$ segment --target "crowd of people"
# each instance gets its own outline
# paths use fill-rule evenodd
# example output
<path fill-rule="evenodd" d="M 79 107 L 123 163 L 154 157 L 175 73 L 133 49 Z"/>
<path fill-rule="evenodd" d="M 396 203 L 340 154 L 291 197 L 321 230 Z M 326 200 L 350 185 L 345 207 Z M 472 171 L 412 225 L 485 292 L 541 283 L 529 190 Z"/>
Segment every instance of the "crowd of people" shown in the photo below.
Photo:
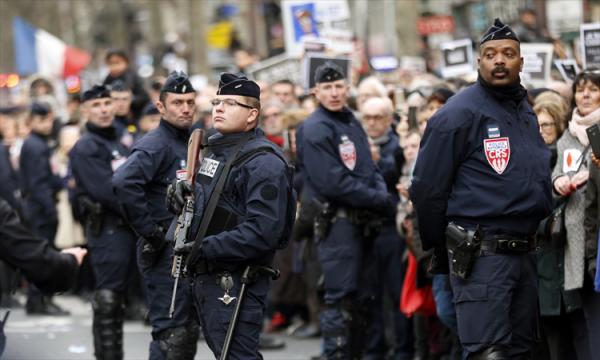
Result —
<path fill-rule="evenodd" d="M 516 76 L 512 66 L 518 66 L 518 50 L 497 50 L 510 60 L 485 59 L 491 44 L 505 40 L 518 45 L 518 37 L 493 37 L 504 24 L 495 24 L 481 42 L 479 79 L 440 79 L 429 73 L 406 76 L 403 84 L 387 84 L 370 75 L 351 87 L 344 71 L 331 62 L 319 68 L 315 75 L 316 88 L 309 92 L 285 78 L 266 84 L 230 74 L 195 90 L 184 73 L 175 73 L 147 84 L 137 76 L 123 50 L 110 51 L 105 58 L 110 73 L 102 83 L 69 100 L 67 109 L 59 109 L 51 84 L 43 78 L 31 79 L 29 104 L 0 108 L 0 197 L 10 204 L 30 231 L 55 248 L 86 246 L 90 254 L 79 273 L 76 292 L 91 302 L 94 314 L 93 329 L 97 359 L 123 358 L 122 329 L 124 319 L 147 320 L 152 326 L 151 358 L 193 358 L 203 328 L 208 346 L 219 357 L 226 329 L 214 323 L 224 297 L 239 292 L 241 269 L 219 274 L 220 284 L 202 276 L 212 273 L 210 262 L 193 265 L 202 287 L 189 288 L 186 278 L 180 282 L 173 317 L 168 317 L 173 284 L 170 272 L 174 246 L 166 240 L 175 225 L 177 202 L 177 173 L 186 168 L 187 140 L 191 129 L 204 129 L 213 161 L 227 163 L 227 135 L 250 132 L 266 136 L 273 155 L 271 159 L 233 165 L 231 171 L 238 187 L 259 190 L 249 195 L 247 212 L 256 211 L 263 219 L 218 243 L 219 234 L 231 231 L 230 221 L 245 224 L 236 203 L 241 195 L 225 190 L 216 214 L 223 218 L 220 231 L 209 227 L 201 252 L 205 258 L 234 260 L 247 256 L 281 271 L 269 290 L 268 281 L 251 283 L 249 297 L 261 311 L 243 311 L 232 350 L 243 358 L 259 357 L 253 341 L 260 347 L 280 346 L 263 334 L 283 332 L 298 338 L 323 337 L 320 358 L 409 359 L 475 358 L 598 359 L 600 331 L 600 281 L 597 267 L 600 217 L 600 159 L 593 152 L 586 129 L 600 122 L 600 70 L 584 69 L 572 83 L 556 81 L 536 89 L 509 88 L 493 81 Z M 515 229 L 533 256 L 531 267 L 524 309 L 535 309 L 518 319 L 535 327 L 535 337 L 499 326 L 491 333 L 467 320 L 504 317 L 515 309 L 480 305 L 502 288 L 501 275 L 489 280 L 489 295 L 443 271 L 432 271 L 432 263 L 448 259 L 438 220 L 448 216 L 458 219 L 481 218 L 488 211 L 510 212 L 514 223 L 530 218 L 536 229 Z M 28 315 L 69 315 L 32 281 L 26 288 Z M 287 187 L 283 164 L 294 164 L 293 186 L 298 200 L 294 226 L 285 223 L 286 201 L 277 194 Z M 289 225 L 288 243 L 249 245 L 243 241 L 269 231 L 282 236 Z M 502 138 L 510 136 L 509 154 L 496 163 L 488 158 L 486 137 L 503 147 Z M 14 284 L 9 266 L 3 265 L 2 306 L 16 306 L 9 284 Z M 484 169 L 514 181 L 490 185 L 477 181 Z M 511 133 L 494 117 L 503 112 L 510 121 L 526 123 Z M 229 123 L 231 109 L 250 112 L 238 123 Z M 474 154 L 481 155 L 466 172 L 457 168 Z M 477 131 L 462 124 L 470 116 L 483 124 Z M 485 346 L 501 344 L 516 352 L 517 343 L 525 348 L 519 354 Z M 518 105 L 492 108 L 501 96 Z M 496 220 L 485 219 L 480 222 L 489 234 Z M 216 187 L 202 170 L 211 192 Z M 476 97 L 488 91 L 493 101 Z M 479 110 L 495 109 L 491 118 Z M 490 267 L 489 277 L 503 270 Z M 203 228 L 197 218 L 191 228 Z M 485 271 L 475 266 L 473 276 Z"/>

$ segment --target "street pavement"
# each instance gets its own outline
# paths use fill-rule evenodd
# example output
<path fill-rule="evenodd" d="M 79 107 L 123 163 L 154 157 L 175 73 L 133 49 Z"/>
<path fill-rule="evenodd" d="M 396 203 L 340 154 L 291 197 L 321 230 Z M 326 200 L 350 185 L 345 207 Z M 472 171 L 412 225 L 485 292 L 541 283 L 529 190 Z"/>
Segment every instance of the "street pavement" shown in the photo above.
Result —
<path fill-rule="evenodd" d="M 60 317 L 38 316 L 26 316 L 22 307 L 11 310 L 5 330 L 7 337 L 7 344 L 5 354 L 0 358 L 8 360 L 83 360 L 93 359 L 93 350 L 91 305 L 76 297 L 63 295 L 55 297 L 55 302 L 71 312 L 72 316 Z M 265 360 L 303 360 L 319 353 L 320 339 L 298 340 L 284 334 L 277 334 L 273 336 L 283 339 L 286 343 L 285 349 L 277 350 L 271 350 L 261 351 Z M 138 360 L 148 359 L 148 348 L 151 328 L 138 321 L 127 321 L 124 328 L 125 359 Z M 200 341 L 195 359 L 215 359 L 204 341 Z M 6 309 L 0 309 L 0 316 L 4 316 Z"/>

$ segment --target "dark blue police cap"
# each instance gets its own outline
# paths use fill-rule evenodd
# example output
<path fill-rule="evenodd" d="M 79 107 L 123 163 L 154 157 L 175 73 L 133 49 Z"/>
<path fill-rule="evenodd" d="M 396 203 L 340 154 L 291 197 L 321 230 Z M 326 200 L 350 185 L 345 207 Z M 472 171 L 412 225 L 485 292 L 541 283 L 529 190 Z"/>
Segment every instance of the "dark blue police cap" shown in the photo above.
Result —
<path fill-rule="evenodd" d="M 110 98 L 110 91 L 106 86 L 102 85 L 94 85 L 94 86 L 83 93 L 82 98 L 82 102 L 86 102 L 86 101 L 94 99 L 106 98 Z"/>
<path fill-rule="evenodd" d="M 143 108 L 142 112 L 142 116 L 146 116 L 160 114 L 160 113 L 156 107 L 153 103 L 149 103 Z"/>
<path fill-rule="evenodd" d="M 480 41 L 480 45 L 488 41 L 495 40 L 502 40 L 506 39 L 513 40 L 519 42 L 520 41 L 516 34 L 509 26 L 502 23 L 499 18 L 496 18 L 493 25 L 489 28 Z"/>
<path fill-rule="evenodd" d="M 169 75 L 162 87 L 160 92 L 166 92 L 178 94 L 183 94 L 195 92 L 195 90 L 192 85 L 187 74 L 182 71 L 172 71 Z"/>
<path fill-rule="evenodd" d="M 120 80 L 115 80 L 109 84 L 109 87 L 111 91 L 121 92 L 130 91 L 131 89 L 124 81 Z"/>
<path fill-rule="evenodd" d="M 30 109 L 30 113 L 33 117 L 33 115 L 44 116 L 48 115 L 51 111 L 51 108 L 49 104 L 42 102 L 33 102 L 31 105 Z"/>
<path fill-rule="evenodd" d="M 217 95 L 232 95 L 245 96 L 260 99 L 260 89 L 259 85 L 255 82 L 248 79 L 244 76 L 240 75 L 239 76 L 231 73 L 222 73 L 220 77 L 219 86 L 217 93 Z"/>
<path fill-rule="evenodd" d="M 345 79 L 345 77 L 343 69 L 332 61 L 326 61 L 325 63 L 317 67 L 315 74 L 314 80 L 316 84 L 320 83 L 331 82 L 343 79 Z"/>

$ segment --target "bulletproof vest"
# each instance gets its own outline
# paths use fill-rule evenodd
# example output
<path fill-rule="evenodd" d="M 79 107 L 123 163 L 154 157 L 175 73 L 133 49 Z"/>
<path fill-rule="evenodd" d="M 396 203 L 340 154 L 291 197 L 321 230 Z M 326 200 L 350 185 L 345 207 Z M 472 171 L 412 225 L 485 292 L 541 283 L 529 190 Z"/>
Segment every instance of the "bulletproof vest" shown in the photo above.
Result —
<path fill-rule="evenodd" d="M 293 181 L 294 167 L 288 164 L 287 160 L 281 155 L 275 151 L 272 147 L 266 146 L 262 146 L 241 155 L 232 163 L 232 168 L 240 167 L 261 153 L 269 152 L 280 158 L 286 166 L 286 175 L 289 185 L 289 190 L 287 196 L 287 201 L 285 218 L 286 223 L 281 237 L 278 241 L 277 249 L 282 249 L 286 247 L 290 237 L 293 223 L 295 219 L 295 197 L 293 191 Z M 238 216 L 224 207 L 217 205 L 211 220 L 207 229 L 206 236 L 218 234 L 222 232 L 231 230 L 238 225 Z"/>

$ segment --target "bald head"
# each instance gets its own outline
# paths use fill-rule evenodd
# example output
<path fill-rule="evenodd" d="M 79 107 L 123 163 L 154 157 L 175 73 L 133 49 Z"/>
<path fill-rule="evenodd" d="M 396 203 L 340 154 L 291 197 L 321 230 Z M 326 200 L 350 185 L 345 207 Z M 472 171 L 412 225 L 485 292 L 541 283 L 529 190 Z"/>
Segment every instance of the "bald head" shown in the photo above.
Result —
<path fill-rule="evenodd" d="M 361 116 L 363 124 L 368 135 L 372 139 L 376 139 L 386 134 L 391 129 L 391 125 L 393 118 L 393 105 L 391 100 L 386 97 L 372 97 L 365 101 L 361 109 Z"/>

